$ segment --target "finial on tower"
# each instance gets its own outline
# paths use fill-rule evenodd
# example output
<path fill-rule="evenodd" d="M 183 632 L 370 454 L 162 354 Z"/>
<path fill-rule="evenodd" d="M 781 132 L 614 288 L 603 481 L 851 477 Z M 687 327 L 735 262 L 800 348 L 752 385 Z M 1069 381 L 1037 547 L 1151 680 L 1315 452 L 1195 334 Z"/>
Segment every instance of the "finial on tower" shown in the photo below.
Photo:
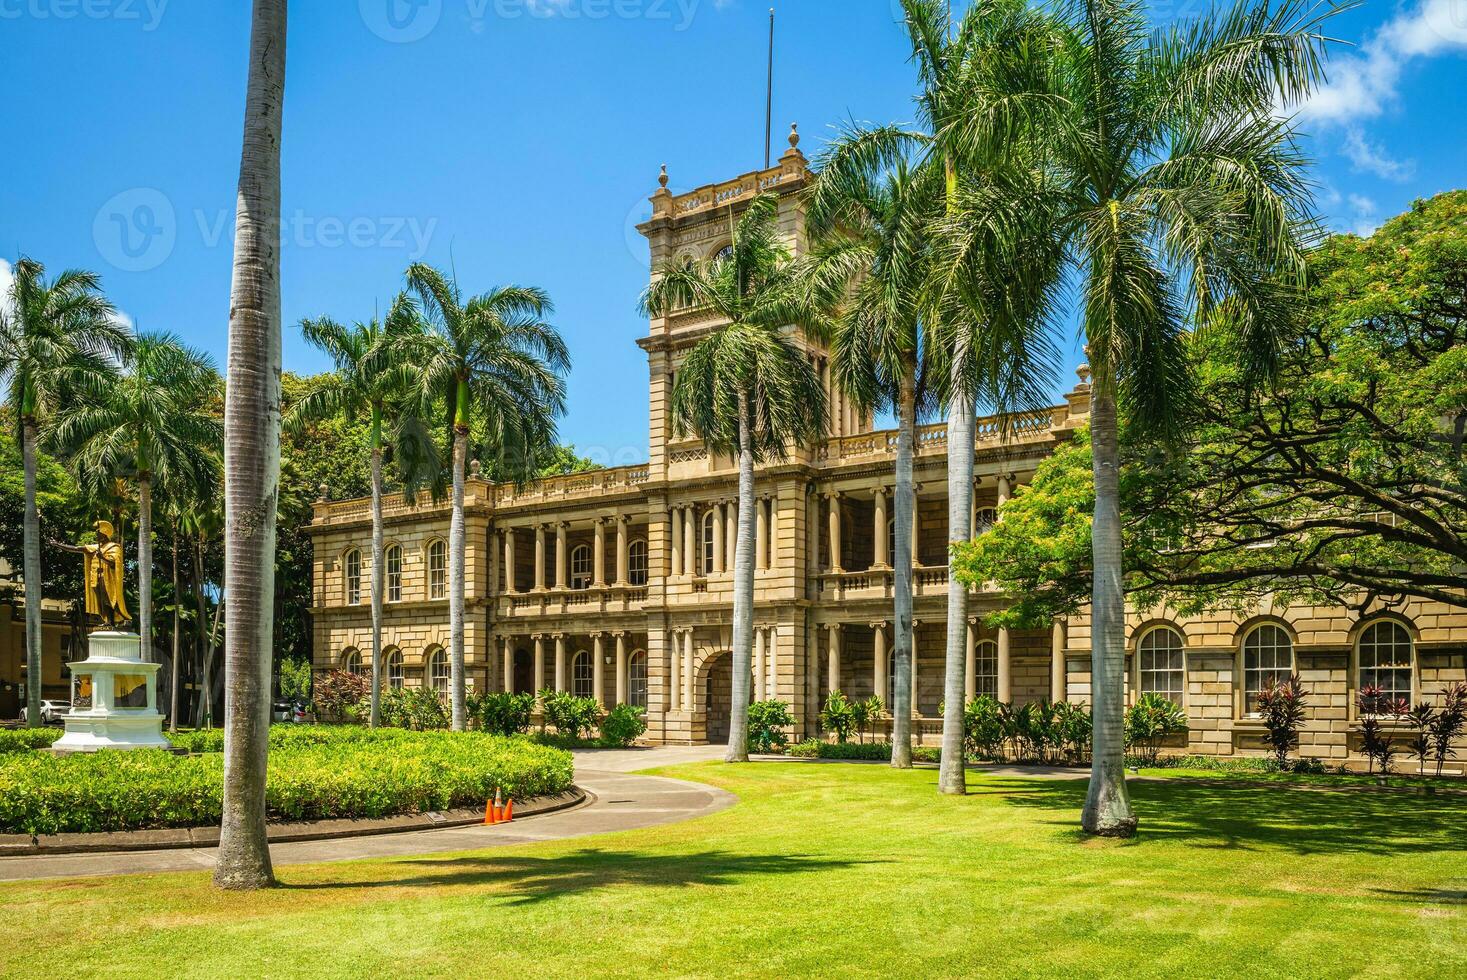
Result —
<path fill-rule="evenodd" d="M 481 475 L 481 463 L 479 459 L 470 460 L 469 468 L 471 477 L 475 479 L 479 479 Z"/>
<path fill-rule="evenodd" d="M 660 187 L 667 188 L 669 181 L 666 164 L 661 165 L 661 171 L 658 180 Z"/>
<path fill-rule="evenodd" d="M 1079 378 L 1081 386 L 1088 387 L 1091 374 L 1091 369 L 1088 363 L 1079 365 L 1076 372 Z"/>
<path fill-rule="evenodd" d="M 792 123 L 789 138 L 789 143 L 792 149 L 797 149 L 800 142 L 800 137 L 798 131 L 798 123 Z"/>

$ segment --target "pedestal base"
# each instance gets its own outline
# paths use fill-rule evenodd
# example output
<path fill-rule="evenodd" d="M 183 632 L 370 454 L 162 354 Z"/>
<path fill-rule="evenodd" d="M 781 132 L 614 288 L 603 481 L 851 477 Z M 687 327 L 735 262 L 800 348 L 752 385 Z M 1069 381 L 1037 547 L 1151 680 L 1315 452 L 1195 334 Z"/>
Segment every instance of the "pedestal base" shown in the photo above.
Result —
<path fill-rule="evenodd" d="M 105 713 L 81 712 L 71 714 L 64 718 L 66 734 L 51 747 L 56 753 L 93 752 L 101 750 L 172 749 L 173 745 L 162 736 L 163 716 L 156 712 L 123 713 L 114 711 Z"/>
<path fill-rule="evenodd" d="M 171 749 L 172 745 L 162 735 L 163 716 L 156 708 L 156 676 L 160 665 L 142 661 L 138 634 L 110 632 L 93 633 L 89 638 L 89 660 L 71 665 L 74 686 L 73 703 L 85 703 L 86 707 L 75 708 L 64 719 L 65 735 L 52 746 L 57 753 L 92 752 L 103 750 Z M 84 689 L 86 701 L 80 698 Z"/>

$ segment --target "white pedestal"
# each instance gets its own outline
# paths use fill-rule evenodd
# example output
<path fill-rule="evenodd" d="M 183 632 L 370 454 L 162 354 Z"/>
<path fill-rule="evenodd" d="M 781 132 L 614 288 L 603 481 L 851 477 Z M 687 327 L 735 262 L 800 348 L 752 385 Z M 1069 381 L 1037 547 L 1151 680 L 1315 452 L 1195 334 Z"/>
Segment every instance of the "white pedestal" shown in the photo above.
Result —
<path fill-rule="evenodd" d="M 162 735 L 163 717 L 156 708 L 157 673 L 161 665 L 142 661 L 140 636 L 131 633 L 99 632 L 89 636 L 89 660 L 71 665 L 73 710 L 64 718 L 65 735 L 52 746 L 56 752 L 88 752 L 106 749 L 126 750 L 147 748 L 172 749 L 171 744 Z"/>

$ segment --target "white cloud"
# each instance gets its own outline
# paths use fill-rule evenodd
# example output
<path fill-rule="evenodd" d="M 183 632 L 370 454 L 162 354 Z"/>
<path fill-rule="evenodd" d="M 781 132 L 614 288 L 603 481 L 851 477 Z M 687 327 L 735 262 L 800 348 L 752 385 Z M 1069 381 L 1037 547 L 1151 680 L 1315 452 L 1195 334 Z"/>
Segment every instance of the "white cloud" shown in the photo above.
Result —
<path fill-rule="evenodd" d="M 13 280 L 12 265 L 6 260 L 0 257 L 0 306 L 8 311 L 10 307 L 10 296 Z"/>
<path fill-rule="evenodd" d="M 1414 162 L 1396 160 L 1390 156 L 1377 144 L 1369 142 L 1358 127 L 1351 126 L 1347 128 L 1343 149 L 1344 155 L 1350 160 L 1356 172 L 1367 172 L 1387 180 L 1402 182 L 1409 180 L 1415 173 Z"/>

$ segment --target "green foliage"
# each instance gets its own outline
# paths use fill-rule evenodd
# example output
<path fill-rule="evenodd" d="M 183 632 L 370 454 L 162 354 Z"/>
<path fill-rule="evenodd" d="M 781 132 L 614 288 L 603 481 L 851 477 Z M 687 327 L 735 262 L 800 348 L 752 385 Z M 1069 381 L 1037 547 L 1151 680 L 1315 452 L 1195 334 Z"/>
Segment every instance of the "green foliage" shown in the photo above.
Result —
<path fill-rule="evenodd" d="M 981 695 L 966 703 L 964 714 L 965 752 L 970 758 L 997 761 L 1051 763 L 1060 762 L 1079 763 L 1089 754 L 1091 737 L 1091 714 L 1086 704 L 1040 701 L 1018 706 L 998 701 L 990 695 Z"/>
<path fill-rule="evenodd" d="M 1377 767 L 1382 775 L 1391 773 L 1396 748 L 1389 729 L 1382 719 L 1398 719 L 1407 713 L 1409 707 L 1405 701 L 1389 697 L 1379 687 L 1372 685 L 1363 685 L 1356 694 L 1356 706 L 1360 716 L 1361 752 L 1367 757 L 1370 773 L 1374 773 Z"/>
<path fill-rule="evenodd" d="M 1436 764 L 1436 774 L 1440 776 L 1446 760 L 1455 757 L 1454 744 L 1467 728 L 1467 683 L 1458 683 L 1447 689 L 1442 695 L 1440 707 L 1431 726 L 1432 754 Z"/>
<path fill-rule="evenodd" d="M 1127 749 L 1139 746 L 1148 765 L 1155 764 L 1164 740 L 1189 731 L 1185 713 L 1180 706 L 1170 699 L 1156 692 L 1147 692 L 1140 695 L 1124 715 L 1124 729 L 1125 745 Z"/>
<path fill-rule="evenodd" d="M 480 696 L 468 699 L 467 704 L 470 714 L 477 719 L 481 729 L 491 734 L 506 735 L 524 734 L 529 731 L 535 704 L 535 695 L 526 693 L 486 692 Z"/>
<path fill-rule="evenodd" d="M 0 755 L 25 752 L 50 746 L 63 735 L 63 730 L 51 728 L 0 730 Z"/>
<path fill-rule="evenodd" d="M 516 800 L 563 792 L 572 784 L 573 764 L 569 754 L 525 741 L 481 734 L 312 726 L 277 726 L 272 729 L 266 805 L 271 820 L 364 819 L 482 805 L 498 788 Z M 32 835 L 217 825 L 221 815 L 223 760 L 219 752 L 182 757 L 144 750 L 51 757 L 37 752 L 0 756 L 0 832 Z"/>
<path fill-rule="evenodd" d="M 277 667 L 279 679 L 278 685 L 281 697 L 292 704 L 307 704 L 311 703 L 312 679 L 312 667 L 309 660 L 283 659 Z"/>
<path fill-rule="evenodd" d="M 616 704 L 601 720 L 602 743 L 609 747 L 629 747 L 647 731 L 646 709 L 626 704 Z"/>
<path fill-rule="evenodd" d="M 592 698 L 578 698 L 567 692 L 542 692 L 542 708 L 546 722 L 555 728 L 558 734 L 578 740 L 587 738 L 600 724 L 602 713 L 602 707 Z"/>
<path fill-rule="evenodd" d="M 772 754 L 784 751 L 788 741 L 785 729 L 795 724 L 789 704 L 778 700 L 753 701 L 749 706 L 748 749 L 749 753 Z"/>
<path fill-rule="evenodd" d="M 838 742 L 843 744 L 849 741 L 850 736 L 856 727 L 855 710 L 850 700 L 840 691 L 834 689 L 829 694 L 820 715 L 822 727 L 835 735 Z"/>
<path fill-rule="evenodd" d="M 313 705 L 317 716 L 321 721 L 338 722 L 354 719 L 357 715 L 359 707 L 369 691 L 369 681 L 367 677 L 346 671 L 334 670 L 320 677 L 314 684 Z"/>
<path fill-rule="evenodd" d="M 78 541 L 90 530 L 88 504 L 76 483 L 57 460 L 44 452 L 37 452 L 37 505 L 40 517 L 42 540 Z M 0 437 L 0 559 L 15 569 L 23 568 L 24 476 L 21 449 L 13 439 Z M 82 595 L 82 557 L 53 549 L 43 549 L 42 573 L 46 597 L 73 599 Z M 8 409 L 0 409 L 0 432 L 12 432 L 17 422 Z M 9 584 L 0 585 L 0 598 L 4 597 Z"/>
<path fill-rule="evenodd" d="M 796 758 L 814 758 L 853 761 L 891 761 L 892 745 L 888 742 L 852 743 L 833 743 L 820 739 L 812 738 L 789 746 L 784 750 L 786 755 Z M 912 746 L 912 758 L 914 762 L 936 764 L 940 762 L 941 749 L 934 746 Z"/>
<path fill-rule="evenodd" d="M 1304 723 L 1307 704 L 1307 694 L 1299 677 L 1296 673 L 1281 683 L 1277 683 L 1270 677 L 1259 693 L 1257 703 L 1267 734 L 1266 739 L 1274 752 L 1277 764 L 1282 768 L 1287 766 L 1289 752 L 1298 747 L 1300 731 Z"/>
<path fill-rule="evenodd" d="M 1276 758 L 1260 757 L 1183 755 L 1160 758 L 1153 763 L 1147 763 L 1139 757 L 1128 757 L 1127 764 L 1137 767 L 1146 764 L 1153 768 L 1245 773 L 1277 773 L 1322 774 L 1327 771 L 1324 763 L 1317 759 L 1309 758 L 1280 761 Z"/>
<path fill-rule="evenodd" d="M 980 759 L 996 759 L 1002 757 L 1002 749 L 1006 736 L 999 702 L 991 696 L 984 694 L 974 698 L 965 705 L 964 718 L 965 751 L 968 756 Z"/>
<path fill-rule="evenodd" d="M 439 694 L 429 687 L 413 687 L 381 691 L 380 717 L 381 725 L 418 731 L 446 730 L 449 726 L 449 715 L 443 700 Z M 364 697 L 354 708 L 358 717 L 365 718 L 369 715 L 369 704 Z M 508 732 L 494 732 L 494 734 L 513 734 Z"/>

